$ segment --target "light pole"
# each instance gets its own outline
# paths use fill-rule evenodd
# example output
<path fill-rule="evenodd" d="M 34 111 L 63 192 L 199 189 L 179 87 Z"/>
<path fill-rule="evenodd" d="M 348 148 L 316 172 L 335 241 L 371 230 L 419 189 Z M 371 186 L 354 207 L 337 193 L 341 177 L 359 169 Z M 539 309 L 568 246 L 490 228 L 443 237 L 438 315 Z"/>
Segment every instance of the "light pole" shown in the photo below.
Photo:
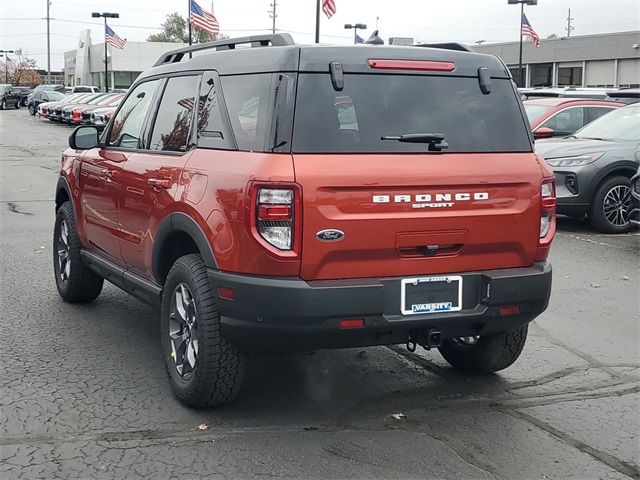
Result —
<path fill-rule="evenodd" d="M 106 36 L 107 22 L 107 18 L 119 18 L 119 13 L 113 13 L 105 12 L 101 13 L 97 12 L 93 12 L 92 15 L 93 18 L 97 18 L 104 17 L 104 27 L 105 25 L 104 34 L 104 51 L 105 73 L 105 92 L 108 92 L 108 69 L 107 46 Z"/>
<path fill-rule="evenodd" d="M 525 4 L 533 6 L 537 4 L 537 0 L 508 0 L 508 5 L 516 4 L 520 4 L 521 8 L 520 23 L 520 32 L 519 55 L 518 78 L 517 85 L 523 87 L 526 85 L 521 85 L 522 75 L 522 62 L 523 40 L 523 32 L 522 34 L 524 11 L 524 6 Z"/>
<path fill-rule="evenodd" d="M 359 29 L 363 30 L 367 28 L 367 24 L 356 23 L 358 24 L 345 24 L 344 27 L 346 29 L 353 29 L 354 31 L 354 44 L 357 44 L 357 30 Z"/>
<path fill-rule="evenodd" d="M 10 53 L 14 53 L 14 51 L 10 50 L 0 50 L 0 56 L 4 56 L 5 58 L 5 83 L 8 84 L 8 67 L 9 59 L 8 54 Z"/>

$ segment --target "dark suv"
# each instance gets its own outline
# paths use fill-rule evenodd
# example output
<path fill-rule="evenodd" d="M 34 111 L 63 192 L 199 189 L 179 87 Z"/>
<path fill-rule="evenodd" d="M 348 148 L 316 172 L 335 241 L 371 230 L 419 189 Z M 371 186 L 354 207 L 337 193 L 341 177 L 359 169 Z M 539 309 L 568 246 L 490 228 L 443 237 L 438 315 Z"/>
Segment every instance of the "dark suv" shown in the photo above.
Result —
<path fill-rule="evenodd" d="M 20 108 L 20 97 L 18 92 L 13 89 L 11 85 L 0 85 L 0 109 L 5 110 L 9 108 L 13 108 L 17 109 Z"/>
<path fill-rule="evenodd" d="M 100 137 L 96 127 L 78 127 L 70 138 L 70 148 L 64 152 L 57 189 L 53 250 L 55 279 L 59 293 L 67 302 L 88 302 L 99 296 L 105 279 L 137 297 L 159 306 L 162 348 L 172 388 L 179 399 L 192 407 L 230 402 L 240 388 L 246 354 L 253 351 L 288 351 L 392 344 L 437 347 L 450 364 L 467 373 L 483 374 L 506 368 L 517 359 L 525 343 L 528 323 L 547 308 L 551 286 L 551 265 L 546 261 L 555 229 L 555 194 L 553 173 L 535 153 L 524 110 L 506 66 L 497 57 L 450 49 L 376 46 L 298 46 L 289 35 L 279 34 L 200 44 L 167 53 L 136 81 Z"/>

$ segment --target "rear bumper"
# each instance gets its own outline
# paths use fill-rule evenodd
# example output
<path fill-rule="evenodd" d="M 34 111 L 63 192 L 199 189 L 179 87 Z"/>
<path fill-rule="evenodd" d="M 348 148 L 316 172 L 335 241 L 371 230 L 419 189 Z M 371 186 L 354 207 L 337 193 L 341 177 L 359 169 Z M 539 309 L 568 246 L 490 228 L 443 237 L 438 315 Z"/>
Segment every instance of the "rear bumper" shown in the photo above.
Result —
<path fill-rule="evenodd" d="M 307 350 L 321 348 L 336 348 L 405 343 L 411 334 L 433 330 L 441 331 L 443 338 L 489 334 L 513 329 L 531 321 L 547 308 L 551 290 L 552 271 L 550 263 L 537 263 L 533 267 L 463 273 L 462 311 L 404 316 L 400 313 L 400 293 L 401 277 L 307 282 L 298 278 L 270 278 L 241 275 L 209 270 L 208 275 L 216 296 L 218 287 L 233 288 L 234 300 L 218 299 L 223 333 L 236 345 L 249 350 Z M 364 328 L 343 330 L 338 327 L 340 319 L 364 319 Z M 500 306 L 515 305 L 520 306 L 520 313 L 512 316 L 500 316 Z"/>

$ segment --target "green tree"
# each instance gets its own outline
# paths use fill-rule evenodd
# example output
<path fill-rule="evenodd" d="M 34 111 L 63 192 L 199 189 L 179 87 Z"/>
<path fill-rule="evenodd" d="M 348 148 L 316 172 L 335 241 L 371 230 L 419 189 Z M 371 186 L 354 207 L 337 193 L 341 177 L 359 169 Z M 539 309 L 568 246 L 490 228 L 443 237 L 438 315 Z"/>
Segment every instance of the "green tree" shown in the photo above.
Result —
<path fill-rule="evenodd" d="M 161 26 L 161 32 L 150 35 L 146 40 L 150 42 L 163 42 L 188 43 L 188 24 L 186 19 L 176 12 L 171 14 L 167 15 L 165 22 Z M 229 38 L 223 35 L 213 35 L 198 28 L 192 26 L 192 39 L 194 43 L 201 43 L 220 39 Z"/>

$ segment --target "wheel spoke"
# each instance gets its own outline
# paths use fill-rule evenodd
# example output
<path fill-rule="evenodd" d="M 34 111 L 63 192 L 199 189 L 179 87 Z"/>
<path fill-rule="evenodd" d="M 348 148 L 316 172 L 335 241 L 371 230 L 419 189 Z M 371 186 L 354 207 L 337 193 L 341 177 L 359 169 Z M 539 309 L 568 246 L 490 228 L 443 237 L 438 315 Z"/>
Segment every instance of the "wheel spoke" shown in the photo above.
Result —
<path fill-rule="evenodd" d="M 188 287 L 185 283 L 181 283 L 175 287 L 172 299 L 172 303 L 169 318 L 169 333 L 171 344 L 171 354 L 174 359 L 176 370 L 180 376 L 184 377 L 195 370 L 197 362 L 198 346 L 195 302 L 192 294 Z"/>

